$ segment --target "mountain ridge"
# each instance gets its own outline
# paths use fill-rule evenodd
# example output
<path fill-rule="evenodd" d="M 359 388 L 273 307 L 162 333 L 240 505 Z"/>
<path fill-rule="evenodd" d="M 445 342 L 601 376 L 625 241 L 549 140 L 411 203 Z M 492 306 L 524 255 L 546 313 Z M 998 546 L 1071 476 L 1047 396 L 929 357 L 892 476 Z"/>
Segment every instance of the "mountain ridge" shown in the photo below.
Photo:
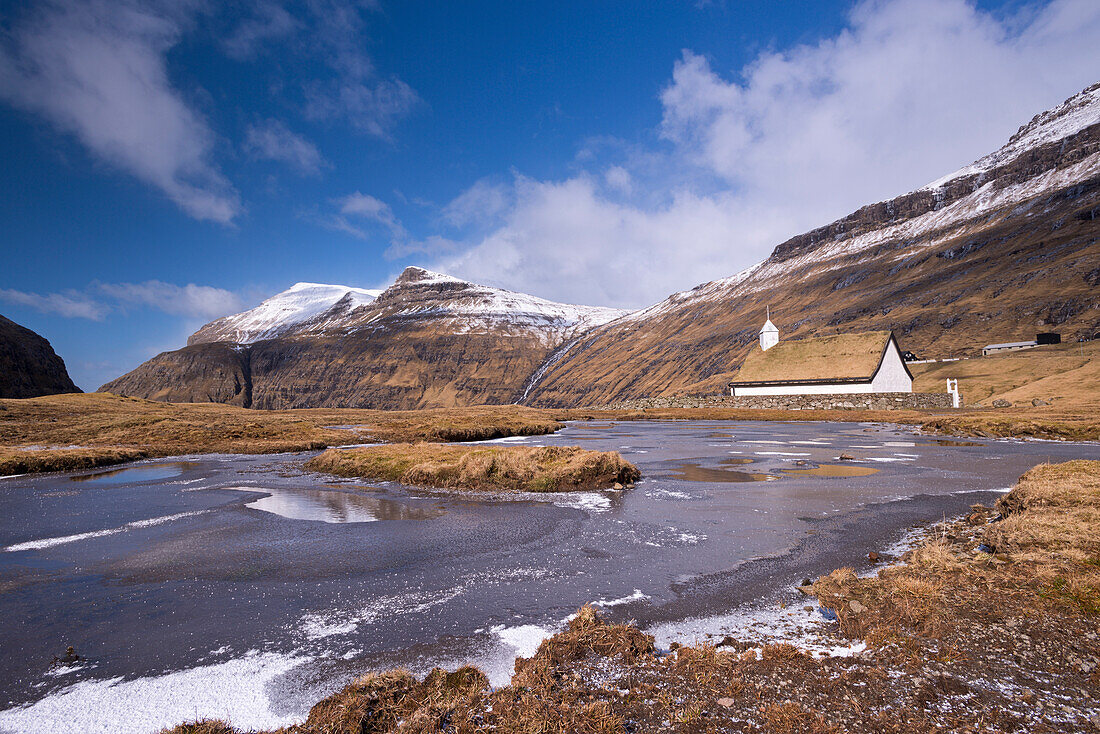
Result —
<path fill-rule="evenodd" d="M 515 401 L 538 406 L 572 406 L 688 392 L 719 393 L 754 340 L 767 303 L 785 338 L 828 334 L 844 330 L 894 330 L 906 349 L 943 356 L 973 354 L 987 341 L 1006 341 L 1057 328 L 1069 338 L 1100 332 L 1100 230 L 1100 84 L 1093 85 L 1021 126 L 1001 148 L 917 190 L 859 208 L 851 214 L 779 243 L 766 259 L 734 275 L 699 285 L 635 312 L 558 304 L 410 266 L 390 287 L 363 303 L 349 293 L 308 317 L 280 327 L 276 337 L 247 343 L 201 343 L 161 355 L 101 389 L 160 399 L 202 399 L 272 408 L 321 406 L 424 407 Z"/>
<path fill-rule="evenodd" d="M 174 402 L 207 401 L 262 408 L 359 406 L 400 408 L 443 407 L 472 403 L 513 402 L 528 375 L 561 343 L 589 329 L 627 314 L 619 309 L 561 304 L 525 294 L 480 285 L 410 265 L 386 290 L 364 292 L 316 283 L 276 294 L 255 309 L 219 319 L 200 328 L 182 349 L 161 353 L 136 369 L 104 385 L 99 390 Z M 296 295 L 312 288 L 308 304 L 303 307 Z"/>

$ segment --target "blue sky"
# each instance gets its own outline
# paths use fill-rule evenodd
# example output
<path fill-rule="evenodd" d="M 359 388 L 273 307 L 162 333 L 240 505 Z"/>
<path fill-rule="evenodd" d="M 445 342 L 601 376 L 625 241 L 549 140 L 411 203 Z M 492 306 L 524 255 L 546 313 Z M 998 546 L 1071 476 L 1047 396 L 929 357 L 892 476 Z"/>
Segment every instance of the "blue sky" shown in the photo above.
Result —
<path fill-rule="evenodd" d="M 382 288 L 409 263 L 432 267 L 481 282 L 571 302 L 636 308 L 751 265 L 782 240 L 860 206 L 919 186 L 995 148 L 1032 116 L 1100 78 L 1100 6 L 1091 0 L 1056 0 L 1046 3 L 889 0 L 870 2 L 471 2 L 71 0 L 4 4 L 0 13 L 0 247 L 0 313 L 49 337 L 80 387 L 92 390 L 158 352 L 178 347 L 204 321 L 248 307 L 300 280 Z"/>

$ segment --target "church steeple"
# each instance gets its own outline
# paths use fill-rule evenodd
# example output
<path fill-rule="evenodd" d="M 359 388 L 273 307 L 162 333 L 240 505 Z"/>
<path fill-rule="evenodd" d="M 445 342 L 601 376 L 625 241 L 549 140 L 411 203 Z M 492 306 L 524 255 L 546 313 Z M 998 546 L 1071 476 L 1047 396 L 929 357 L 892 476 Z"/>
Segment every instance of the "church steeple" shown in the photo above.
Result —
<path fill-rule="evenodd" d="M 779 339 L 779 332 L 777 328 L 770 320 L 770 306 L 768 306 L 766 321 L 759 333 L 759 341 L 761 349 L 765 351 L 778 343 Z"/>

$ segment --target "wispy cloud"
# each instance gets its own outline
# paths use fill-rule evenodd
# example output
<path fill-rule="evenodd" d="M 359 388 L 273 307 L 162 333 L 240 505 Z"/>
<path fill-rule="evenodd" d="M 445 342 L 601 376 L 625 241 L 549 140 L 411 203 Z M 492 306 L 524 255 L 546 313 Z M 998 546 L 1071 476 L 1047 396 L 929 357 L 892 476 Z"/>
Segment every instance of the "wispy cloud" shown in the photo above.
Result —
<path fill-rule="evenodd" d="M 55 293 L 41 294 L 10 289 L 0 289 L 0 301 L 15 305 L 28 307 L 43 313 L 54 314 L 68 318 L 81 318 L 101 322 L 111 308 L 80 292 L 71 290 Z"/>
<path fill-rule="evenodd" d="M 301 29 L 302 23 L 289 12 L 281 3 L 268 0 L 261 0 L 253 4 L 251 15 L 243 20 L 223 41 L 223 48 L 228 55 L 239 60 L 246 60 L 255 57 L 263 46 L 273 41 L 285 39 L 291 36 Z"/>
<path fill-rule="evenodd" d="M 389 205 L 377 198 L 358 191 L 334 201 L 340 212 L 331 219 L 331 227 L 346 232 L 361 239 L 366 239 L 367 233 L 359 226 L 351 221 L 379 224 L 388 229 L 393 239 L 404 239 L 408 236 L 405 228 L 395 216 Z"/>
<path fill-rule="evenodd" d="M 510 192 L 505 185 L 493 183 L 484 179 L 477 182 L 446 205 L 442 211 L 443 218 L 453 226 L 462 227 L 473 224 L 487 225 L 494 223 L 510 203 Z"/>
<path fill-rule="evenodd" d="M 244 304 L 242 298 L 234 292 L 214 287 L 191 284 L 180 286 L 156 280 L 150 280 L 140 283 L 107 283 L 93 282 L 84 290 L 67 290 L 55 293 L 41 294 L 9 289 L 0 289 L 0 301 L 68 318 L 79 318 L 101 321 L 110 314 L 138 306 L 148 307 L 169 314 L 191 318 L 212 319 L 242 310 Z"/>
<path fill-rule="evenodd" d="M 328 165 L 314 144 L 293 132 L 283 123 L 277 120 L 267 120 L 259 124 L 250 126 L 247 131 L 244 146 L 245 150 L 255 158 L 271 160 L 285 163 L 304 175 L 319 175 L 322 168 Z"/>
<path fill-rule="evenodd" d="M 140 283 L 97 284 L 96 290 L 122 304 L 133 304 L 151 307 L 168 314 L 197 318 L 212 319 L 240 311 L 243 307 L 242 299 L 236 293 L 215 287 L 192 284 L 180 286 L 156 280 L 150 280 Z"/>
<path fill-rule="evenodd" d="M 398 77 L 380 74 L 364 46 L 369 16 L 379 11 L 378 2 L 358 0 L 312 0 L 292 6 L 272 0 L 263 0 L 255 5 L 251 16 L 242 21 L 225 43 L 226 51 L 240 60 L 258 57 L 264 47 L 279 44 L 288 52 L 311 60 L 328 71 L 300 82 L 304 99 L 303 112 L 314 120 L 340 120 L 360 131 L 382 139 L 390 139 L 396 124 L 423 102 L 414 89 Z"/>
<path fill-rule="evenodd" d="M 0 99 L 49 121 L 56 129 L 75 136 L 91 154 L 157 188 L 193 218 L 229 223 L 242 211 L 239 196 L 212 160 L 214 136 L 204 117 L 191 107 L 168 79 L 165 54 L 176 45 L 196 8 L 196 2 L 150 3 L 122 0 L 47 0 L 22 14 L 0 41 Z"/>
<path fill-rule="evenodd" d="M 874 0 L 854 6 L 845 29 L 816 43 L 767 51 L 734 74 L 715 69 L 704 56 L 685 50 L 661 95 L 663 148 L 655 147 L 616 168 L 607 168 L 606 145 L 587 148 L 577 162 L 594 168 L 563 180 L 540 181 L 518 176 L 504 195 L 509 204 L 499 213 L 500 223 L 455 254 L 441 258 L 434 266 L 459 275 L 557 299 L 627 306 L 646 306 L 671 292 L 734 273 L 763 258 L 782 240 L 873 202 L 916 188 L 1002 145 L 1020 124 L 1095 81 L 1100 64 L 1100 5 L 1086 0 L 1057 0 L 1007 16 L 985 12 L 966 0 Z"/>

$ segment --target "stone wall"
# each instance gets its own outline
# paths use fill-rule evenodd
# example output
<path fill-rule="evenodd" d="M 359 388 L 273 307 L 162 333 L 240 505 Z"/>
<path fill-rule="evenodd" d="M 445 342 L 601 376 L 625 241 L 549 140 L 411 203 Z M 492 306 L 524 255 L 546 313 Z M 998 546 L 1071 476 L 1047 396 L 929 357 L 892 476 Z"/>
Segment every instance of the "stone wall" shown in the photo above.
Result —
<path fill-rule="evenodd" d="M 805 410 L 867 409 L 874 410 L 909 409 L 948 409 L 952 408 L 951 395 L 946 393 L 882 393 L 792 396 L 680 396 L 638 399 L 601 407 L 632 410 L 674 408 L 727 408 Z"/>

